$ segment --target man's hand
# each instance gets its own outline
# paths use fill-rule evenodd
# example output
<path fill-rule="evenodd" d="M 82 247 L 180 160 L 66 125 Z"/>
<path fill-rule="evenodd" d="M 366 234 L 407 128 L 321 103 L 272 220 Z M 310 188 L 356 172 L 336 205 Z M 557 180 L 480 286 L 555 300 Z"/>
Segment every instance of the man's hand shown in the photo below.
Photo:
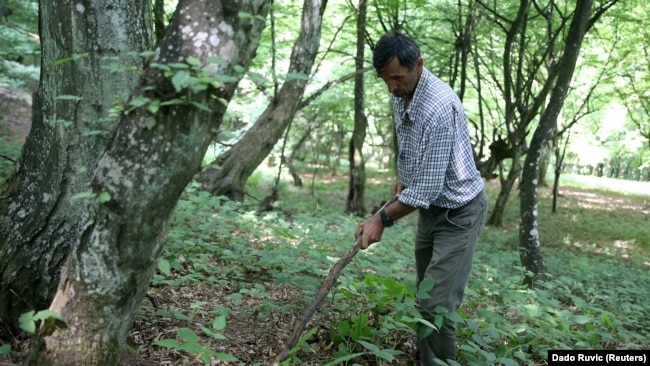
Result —
<path fill-rule="evenodd" d="M 391 197 L 399 196 L 404 188 L 403 184 L 401 182 L 397 181 L 396 181 L 394 185 L 392 186 L 391 191 Z"/>
<path fill-rule="evenodd" d="M 367 249 L 370 244 L 380 241 L 383 233 L 384 228 L 381 221 L 379 214 L 375 214 L 361 223 L 358 227 L 355 232 L 355 239 L 362 235 L 361 249 Z"/>

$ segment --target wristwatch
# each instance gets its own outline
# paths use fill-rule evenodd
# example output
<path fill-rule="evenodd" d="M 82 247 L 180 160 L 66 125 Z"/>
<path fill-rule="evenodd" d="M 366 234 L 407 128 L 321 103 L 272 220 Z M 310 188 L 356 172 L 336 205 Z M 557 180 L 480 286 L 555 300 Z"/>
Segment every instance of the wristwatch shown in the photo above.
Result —
<path fill-rule="evenodd" d="M 394 221 L 387 215 L 384 209 L 380 209 L 379 213 L 383 227 L 385 228 L 390 227 L 394 225 Z"/>

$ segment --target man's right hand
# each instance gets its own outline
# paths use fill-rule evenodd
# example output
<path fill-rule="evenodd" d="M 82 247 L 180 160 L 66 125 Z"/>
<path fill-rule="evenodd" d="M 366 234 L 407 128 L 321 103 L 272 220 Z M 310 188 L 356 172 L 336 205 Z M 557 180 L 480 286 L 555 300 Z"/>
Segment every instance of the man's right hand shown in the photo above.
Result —
<path fill-rule="evenodd" d="M 394 197 L 400 194 L 404 188 L 403 184 L 399 181 L 396 181 L 394 185 L 392 186 L 391 191 L 391 197 Z"/>
<path fill-rule="evenodd" d="M 369 245 L 380 241 L 383 233 L 384 228 L 382 224 L 378 213 L 363 221 L 357 228 L 355 232 L 355 240 L 362 236 L 362 240 L 361 249 L 367 249 Z"/>

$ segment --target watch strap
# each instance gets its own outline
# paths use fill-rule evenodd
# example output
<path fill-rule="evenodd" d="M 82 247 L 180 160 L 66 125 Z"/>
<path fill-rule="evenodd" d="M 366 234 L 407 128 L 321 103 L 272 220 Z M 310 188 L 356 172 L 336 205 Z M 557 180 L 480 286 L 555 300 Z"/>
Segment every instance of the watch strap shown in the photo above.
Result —
<path fill-rule="evenodd" d="M 385 228 L 390 227 L 394 225 L 394 221 L 387 215 L 384 209 L 380 209 L 379 213 L 383 227 Z"/>

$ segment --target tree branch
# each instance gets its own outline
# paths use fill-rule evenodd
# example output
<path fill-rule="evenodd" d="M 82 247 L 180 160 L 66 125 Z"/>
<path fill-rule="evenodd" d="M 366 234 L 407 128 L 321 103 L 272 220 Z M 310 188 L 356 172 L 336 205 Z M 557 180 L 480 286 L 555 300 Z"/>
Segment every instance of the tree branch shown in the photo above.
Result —
<path fill-rule="evenodd" d="M 338 79 L 330 81 L 322 86 L 319 90 L 316 91 L 306 98 L 301 101 L 298 107 L 299 110 L 305 107 L 321 95 L 326 91 L 333 87 L 337 85 L 353 78 L 358 75 L 369 71 L 373 69 L 373 67 L 367 67 L 362 69 L 361 69 L 352 73 L 345 75 Z"/>

